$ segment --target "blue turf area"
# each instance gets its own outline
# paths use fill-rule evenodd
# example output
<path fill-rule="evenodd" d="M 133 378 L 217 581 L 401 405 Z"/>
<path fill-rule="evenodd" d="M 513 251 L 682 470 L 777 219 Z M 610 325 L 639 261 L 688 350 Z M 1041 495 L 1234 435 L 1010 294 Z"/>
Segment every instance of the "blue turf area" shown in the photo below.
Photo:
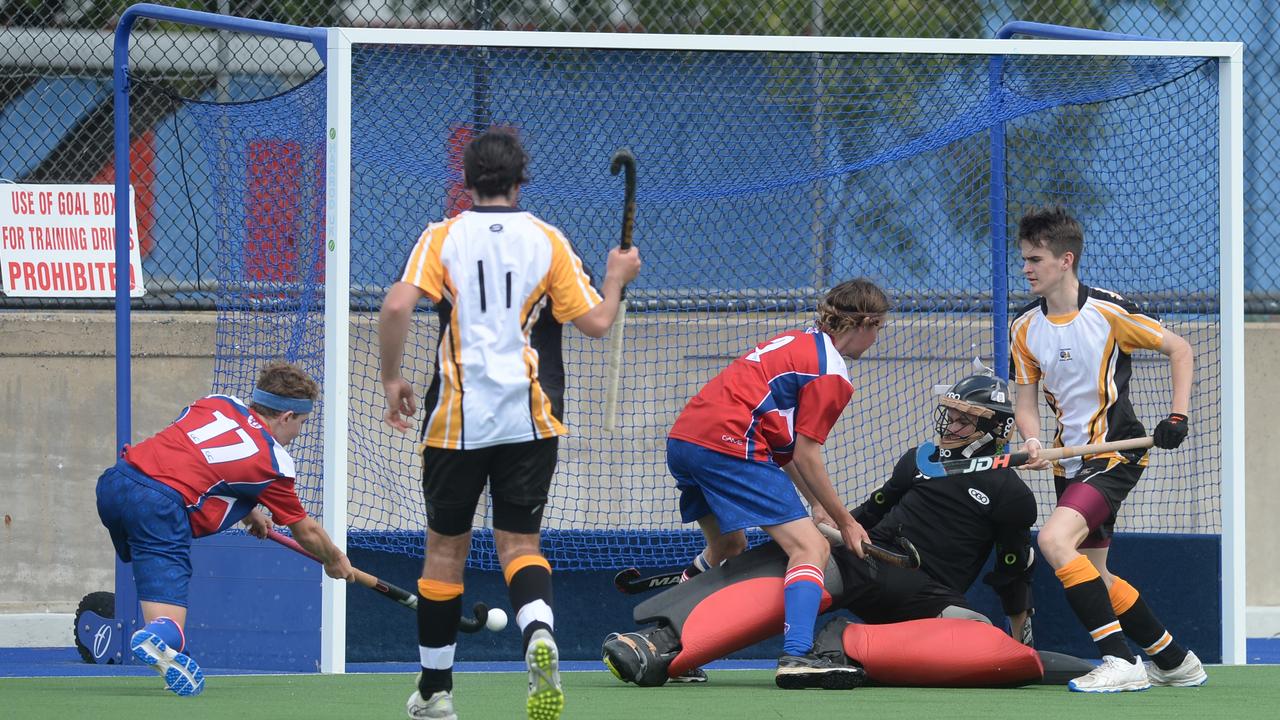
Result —
<path fill-rule="evenodd" d="M 153 672 L 149 667 L 141 665 L 97 665 L 83 663 L 74 648 L 0 648 L 0 677 L 112 676 L 127 675 L 147 676 Z M 1247 660 L 1249 664 L 1280 664 L 1280 638 L 1252 638 L 1247 640 Z M 419 669 L 415 663 L 348 663 L 347 670 L 352 673 L 411 673 Z M 458 672 L 516 672 L 525 670 L 522 661 L 504 662 L 461 662 L 456 666 Z M 774 660 L 722 660 L 706 666 L 708 670 L 765 669 L 774 667 Z M 276 671 L 265 671 L 247 668 L 204 668 L 207 675 L 270 674 L 283 674 Z M 563 671 L 603 671 L 603 665 L 597 661 L 566 661 L 560 666 Z"/>

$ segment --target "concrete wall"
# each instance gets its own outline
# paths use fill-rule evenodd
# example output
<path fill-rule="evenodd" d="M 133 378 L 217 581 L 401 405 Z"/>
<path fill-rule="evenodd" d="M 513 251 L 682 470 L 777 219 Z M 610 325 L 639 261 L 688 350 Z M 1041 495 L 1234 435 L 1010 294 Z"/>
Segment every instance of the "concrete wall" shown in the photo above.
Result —
<path fill-rule="evenodd" d="M 94 481 L 114 455 L 114 328 L 111 313 L 12 313 L 0 314 L 0 377 L 4 401 L 0 409 L 0 558 L 0 613 L 70 612 L 85 593 L 113 587 L 112 550 L 94 510 Z M 1248 605 L 1280 606 L 1280 554 L 1269 551 L 1280 543 L 1280 528 L 1270 521 L 1280 509 L 1280 491 L 1270 476 L 1280 460 L 1280 447 L 1268 437 L 1278 418 L 1276 380 L 1280 373 L 1280 323 L 1248 323 L 1246 337 L 1248 513 Z M 142 438 L 165 426 L 185 403 L 207 392 L 212 383 L 213 314 L 144 313 L 135 317 L 134 328 L 134 437 Z M 599 425 L 598 402 L 604 371 L 599 368 L 571 381 L 570 407 L 597 414 L 590 423 L 569 421 L 582 432 L 566 443 L 563 470 L 597 478 L 588 496 L 578 498 L 554 523 L 568 527 L 609 523 L 610 503 L 624 501 L 635 488 L 625 477 L 611 477 L 588 449 L 619 445 L 616 439 L 588 428 Z M 678 360 L 684 376 L 679 385 L 662 391 L 637 374 L 624 380 L 624 411 L 644 403 L 651 426 L 669 423 L 688 395 L 728 361 L 714 352 Z M 901 449 L 919 440 L 928 420 L 920 415 L 928 401 L 928 387 L 915 382 L 896 410 L 899 421 L 880 422 L 890 435 L 874 438 L 848 421 L 839 425 L 840 440 L 856 458 L 869 443 Z M 797 323 L 798 318 L 738 316 L 699 317 L 691 313 L 680 320 L 699 344 L 739 348 L 745 340 Z M 353 418 L 355 436 L 381 432 L 374 419 L 380 411 L 379 389 L 367 369 L 374 358 L 352 357 L 366 369 L 352 374 L 357 389 L 352 407 L 366 407 L 365 415 Z M 861 386 L 874 387 L 904 373 L 903 358 L 889 353 L 860 361 L 856 371 Z M 635 464 L 628 474 L 665 476 L 656 440 L 616 448 Z M 632 315 L 627 338 L 633 355 L 655 347 L 661 316 Z M 418 508 L 416 481 L 406 474 L 396 494 L 366 501 L 388 509 Z M 912 362 L 911 377 L 943 377 L 956 371 L 958 358 L 931 358 Z M 847 496 L 859 495 L 883 478 L 879 468 L 845 488 Z M 368 482 L 371 471 L 353 459 L 353 493 Z M 567 332 L 568 352 L 598 351 L 600 345 L 585 346 L 577 333 Z M 402 438 L 394 455 L 407 464 L 412 459 L 412 439 Z M 353 334 L 369 337 L 372 321 L 364 316 L 353 321 Z M 1169 471 L 1156 468 L 1149 477 L 1153 484 L 1165 482 Z M 1033 482 L 1044 505 L 1050 493 L 1043 482 Z M 1193 423 L 1212 411 L 1202 403 L 1194 409 Z M 427 339 L 435 334 L 428 325 L 416 331 Z M 640 427 L 631 427 L 630 437 L 644 437 Z"/>

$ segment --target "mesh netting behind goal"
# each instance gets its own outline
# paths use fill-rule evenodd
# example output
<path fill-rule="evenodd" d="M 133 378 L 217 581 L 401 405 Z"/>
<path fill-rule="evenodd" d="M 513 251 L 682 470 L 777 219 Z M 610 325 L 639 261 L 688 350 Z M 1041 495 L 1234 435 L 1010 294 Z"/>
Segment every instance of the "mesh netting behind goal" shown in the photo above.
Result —
<path fill-rule="evenodd" d="M 993 255 L 993 235 L 1016 237 L 1017 218 L 1033 204 L 1062 202 L 1087 229 L 1081 280 L 1130 296 L 1190 340 L 1198 355 L 1191 439 L 1176 453 L 1160 453 L 1119 520 L 1120 531 L 1213 533 L 1219 531 L 1218 71 L 1215 60 L 1008 56 L 994 81 L 989 57 L 356 46 L 352 74 L 351 318 L 349 516 L 352 544 L 420 553 L 425 522 L 415 441 L 385 427 L 378 371 L 377 308 L 425 225 L 466 206 L 459 169 L 464 142 L 489 124 L 518 131 L 534 161 L 521 205 L 564 230 L 598 280 L 620 224 L 622 182 L 607 169 L 611 152 L 626 145 L 640 158 L 636 236 L 646 267 L 630 291 L 617 434 L 604 431 L 605 343 L 565 328 L 567 437 L 544 520 L 546 553 L 559 569 L 683 565 L 701 546 L 700 535 L 679 523 L 676 491 L 663 462 L 666 432 L 687 399 L 734 358 L 772 334 L 811 323 L 820 292 L 843 279 L 866 275 L 890 291 L 895 308 L 890 325 L 866 357 L 850 364 L 855 397 L 825 447 L 837 490 L 852 506 L 883 482 L 900 453 L 929 437 L 934 385 L 954 382 L 1003 349 L 1006 315 L 1028 300 L 1015 244 Z M 279 97 L 239 105 L 189 104 L 209 164 L 223 273 L 216 390 L 247 393 L 260 360 L 286 354 L 319 375 L 323 350 L 325 79 L 323 74 Z M 1149 429 L 1168 411 L 1168 370 L 1162 355 L 1136 355 L 1132 399 Z M 404 370 L 421 397 L 431 381 L 438 328 L 435 313 L 424 304 L 415 315 Z M 315 508 L 321 473 L 318 422 L 295 447 L 306 500 Z M 992 129 L 1001 126 L 1004 173 L 994 175 L 1007 209 L 992 223 Z M 1054 497 L 1048 474 L 1030 474 L 1046 518 Z M 480 533 L 471 566 L 497 567 L 490 540 Z M 487 500 L 482 500 L 476 527 L 488 524 Z"/>

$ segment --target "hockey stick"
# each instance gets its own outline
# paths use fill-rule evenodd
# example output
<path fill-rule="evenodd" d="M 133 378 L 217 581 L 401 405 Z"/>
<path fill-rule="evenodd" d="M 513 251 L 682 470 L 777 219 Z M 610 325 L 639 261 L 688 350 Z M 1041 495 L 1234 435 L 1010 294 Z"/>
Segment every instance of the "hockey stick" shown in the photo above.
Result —
<path fill-rule="evenodd" d="M 918 551 L 906 537 L 898 536 L 894 540 L 898 550 L 883 547 L 867 542 L 862 542 L 862 549 L 867 556 L 888 564 L 908 569 L 917 569 L 921 567 L 921 558 Z M 844 547 L 845 543 L 839 530 L 824 523 L 817 526 L 819 530 L 834 547 Z"/>
<path fill-rule="evenodd" d="M 620 380 L 621 360 L 627 306 L 625 286 L 621 292 L 620 304 L 610 333 L 606 377 L 605 412 L 604 429 L 612 434 L 617 428 L 616 411 Z M 632 248 L 632 236 L 636 207 L 635 203 L 636 185 L 636 159 L 628 148 L 616 150 L 611 159 L 610 173 L 616 175 L 625 168 L 624 181 L 624 205 L 619 249 L 624 252 Z"/>
<path fill-rule="evenodd" d="M 983 457 L 936 460 L 930 459 L 938 452 L 935 443 L 925 442 L 918 447 L 916 455 L 917 470 L 927 477 L 939 477 L 959 475 L 993 469 L 1021 467 L 1029 462 L 1029 453 L 1019 452 Z M 1151 448 L 1154 442 L 1150 436 L 1078 446 L 1043 449 L 1039 454 L 1040 459 L 1052 461 L 1072 457 L 1108 452 Z"/>
<path fill-rule="evenodd" d="M 354 567 L 356 577 L 356 582 L 412 610 L 416 610 L 418 606 L 418 599 L 416 595 Z M 472 617 L 461 616 L 459 630 L 463 632 L 474 633 L 485 627 L 489 609 L 485 604 L 478 602 L 472 607 Z M 319 558 L 302 547 L 296 540 L 271 529 L 268 533 L 268 538 L 310 559 L 324 564 Z"/>
<path fill-rule="evenodd" d="M 646 592 L 654 589 L 672 586 L 679 584 L 683 571 L 661 573 L 642 577 L 638 568 L 630 567 L 617 573 L 614 579 L 615 587 L 624 594 L 632 595 Z"/>
<path fill-rule="evenodd" d="M 684 571 L 665 572 L 642 577 L 638 568 L 630 567 L 617 573 L 614 579 L 615 587 L 624 594 L 631 595 L 644 593 L 652 590 L 678 585 Z M 863 550 L 867 555 L 885 563 L 909 569 L 918 569 L 921 565 L 920 555 L 912 543 L 904 537 L 899 536 L 895 541 L 901 550 L 896 551 L 869 543 L 863 543 Z M 838 530 L 825 524 L 821 524 L 817 527 L 833 546 L 844 547 L 843 539 Z"/>

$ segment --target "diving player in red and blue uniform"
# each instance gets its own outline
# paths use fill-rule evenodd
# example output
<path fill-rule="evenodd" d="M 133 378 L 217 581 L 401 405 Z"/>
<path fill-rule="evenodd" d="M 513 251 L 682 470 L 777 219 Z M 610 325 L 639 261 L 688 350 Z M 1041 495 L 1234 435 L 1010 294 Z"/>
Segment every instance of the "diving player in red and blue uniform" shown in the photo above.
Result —
<path fill-rule="evenodd" d="M 288 362 L 274 361 L 263 367 L 249 405 L 230 395 L 211 395 L 191 403 L 171 425 L 144 441 L 124 449 L 120 460 L 99 477 L 96 507 L 121 561 L 131 562 L 145 625 L 130 638 L 133 655 L 165 676 L 166 686 L 177 695 L 199 695 L 205 682 L 201 668 L 184 650 L 188 590 L 191 573 L 190 551 L 193 538 L 216 534 L 242 521 L 254 536 L 264 538 L 273 524 L 286 525 L 302 546 L 323 560 L 328 576 L 351 581 L 355 575 L 349 561 L 316 521 L 307 516 L 294 489 L 295 467 L 285 447 L 299 435 L 318 394 L 318 385 L 300 369 Z M 257 507 L 260 503 L 272 513 L 270 519 Z"/>
<path fill-rule="evenodd" d="M 746 549 L 745 528 L 759 526 L 768 533 L 789 556 L 784 585 L 786 631 L 775 683 L 786 689 L 811 687 L 850 688 L 860 679 L 852 669 L 813 654 L 813 626 L 821 605 L 831 600 L 823 593 L 823 573 L 830 551 L 796 490 L 814 507 L 814 519 L 839 529 L 847 546 L 859 555 L 868 534 L 850 514 L 832 486 L 820 449 L 853 394 L 844 357 L 859 358 L 873 343 L 890 304 L 882 290 L 863 278 L 836 285 L 819 304 L 817 327 L 780 334 L 739 357 L 690 400 L 668 435 L 667 464 L 681 491 L 680 509 L 685 522 L 698 522 L 708 542 L 700 563 L 712 567 Z"/>

